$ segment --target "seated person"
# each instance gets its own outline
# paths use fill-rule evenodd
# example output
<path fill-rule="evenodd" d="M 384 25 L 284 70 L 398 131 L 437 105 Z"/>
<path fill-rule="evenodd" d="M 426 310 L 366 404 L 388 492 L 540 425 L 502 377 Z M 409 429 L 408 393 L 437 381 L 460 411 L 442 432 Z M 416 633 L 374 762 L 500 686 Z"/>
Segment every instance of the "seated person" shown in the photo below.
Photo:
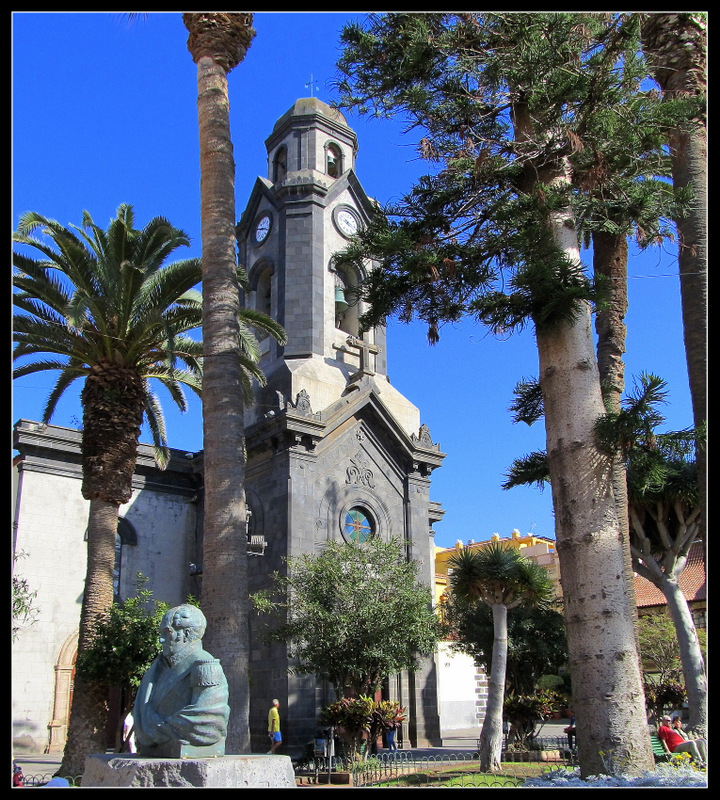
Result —
<path fill-rule="evenodd" d="M 675 728 L 671 726 L 671 718 L 668 716 L 664 716 L 658 729 L 658 737 L 668 753 L 678 753 L 685 752 L 689 753 L 696 762 L 706 763 L 706 743 L 705 739 L 700 738 L 692 740 L 688 739 L 680 732 Z"/>

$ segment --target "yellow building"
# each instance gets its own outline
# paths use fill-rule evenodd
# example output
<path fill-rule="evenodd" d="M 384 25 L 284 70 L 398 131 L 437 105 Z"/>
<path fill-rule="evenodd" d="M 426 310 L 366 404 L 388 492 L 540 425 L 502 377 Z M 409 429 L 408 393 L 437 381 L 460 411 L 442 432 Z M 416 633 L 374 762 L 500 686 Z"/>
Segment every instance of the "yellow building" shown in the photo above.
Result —
<path fill-rule="evenodd" d="M 453 650 L 450 642 L 440 642 L 436 658 L 441 733 L 445 737 L 452 738 L 455 730 L 477 727 L 478 734 L 486 713 L 488 693 L 488 680 L 482 668 L 475 664 L 471 656 Z M 554 540 L 530 534 L 523 536 L 518 530 L 514 530 L 510 537 L 502 538 L 496 533 L 488 540 L 478 542 L 471 540 L 466 543 L 459 541 L 451 548 L 435 547 L 435 606 L 440 607 L 442 595 L 448 587 L 449 558 L 465 547 L 480 548 L 496 543 L 521 550 L 522 554 L 546 568 L 552 579 L 555 587 L 556 597 L 561 598 L 559 563 Z"/>
<path fill-rule="evenodd" d="M 473 548 L 482 548 L 494 543 L 499 543 L 504 546 L 517 548 L 522 551 L 522 555 L 533 560 L 547 570 L 554 583 L 556 595 L 558 599 L 562 597 L 559 562 L 554 540 L 546 537 L 536 536 L 530 534 L 522 535 L 516 528 L 509 537 L 502 538 L 495 532 L 489 540 L 479 541 L 469 540 L 466 545 L 459 539 L 452 548 L 435 547 L 435 599 L 437 604 L 448 586 L 448 561 L 456 553 L 466 547 Z"/>

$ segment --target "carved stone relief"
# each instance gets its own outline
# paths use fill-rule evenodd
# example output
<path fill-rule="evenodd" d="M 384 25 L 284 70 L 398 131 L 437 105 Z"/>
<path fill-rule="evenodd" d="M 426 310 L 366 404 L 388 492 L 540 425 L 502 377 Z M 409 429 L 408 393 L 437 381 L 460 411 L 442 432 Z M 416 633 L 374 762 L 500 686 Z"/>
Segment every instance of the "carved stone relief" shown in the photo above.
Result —
<path fill-rule="evenodd" d="M 346 484 L 356 484 L 370 488 L 375 488 L 373 471 L 369 468 L 367 457 L 363 450 L 358 450 L 354 457 L 350 457 L 350 464 L 346 469 Z"/>

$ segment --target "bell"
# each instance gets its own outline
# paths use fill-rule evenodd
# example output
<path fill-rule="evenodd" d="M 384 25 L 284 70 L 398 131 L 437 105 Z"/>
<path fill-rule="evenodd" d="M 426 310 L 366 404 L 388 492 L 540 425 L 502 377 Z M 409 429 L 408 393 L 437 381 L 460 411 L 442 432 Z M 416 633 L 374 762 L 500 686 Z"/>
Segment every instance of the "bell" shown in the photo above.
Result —
<path fill-rule="evenodd" d="M 342 313 L 346 311 L 349 306 L 345 299 L 345 295 L 343 287 L 339 286 L 335 286 L 335 303 L 336 313 Z"/>

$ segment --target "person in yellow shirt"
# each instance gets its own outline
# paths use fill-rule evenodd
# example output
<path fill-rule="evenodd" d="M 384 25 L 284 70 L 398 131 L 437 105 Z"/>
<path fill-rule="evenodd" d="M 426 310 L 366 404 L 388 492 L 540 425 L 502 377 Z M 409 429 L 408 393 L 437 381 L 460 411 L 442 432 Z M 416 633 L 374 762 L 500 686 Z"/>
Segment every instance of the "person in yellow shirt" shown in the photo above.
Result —
<path fill-rule="evenodd" d="M 268 752 L 268 754 L 273 754 L 280 745 L 282 741 L 280 729 L 279 702 L 277 699 L 273 699 L 273 704 L 268 714 L 268 733 L 271 743 L 271 748 Z"/>

